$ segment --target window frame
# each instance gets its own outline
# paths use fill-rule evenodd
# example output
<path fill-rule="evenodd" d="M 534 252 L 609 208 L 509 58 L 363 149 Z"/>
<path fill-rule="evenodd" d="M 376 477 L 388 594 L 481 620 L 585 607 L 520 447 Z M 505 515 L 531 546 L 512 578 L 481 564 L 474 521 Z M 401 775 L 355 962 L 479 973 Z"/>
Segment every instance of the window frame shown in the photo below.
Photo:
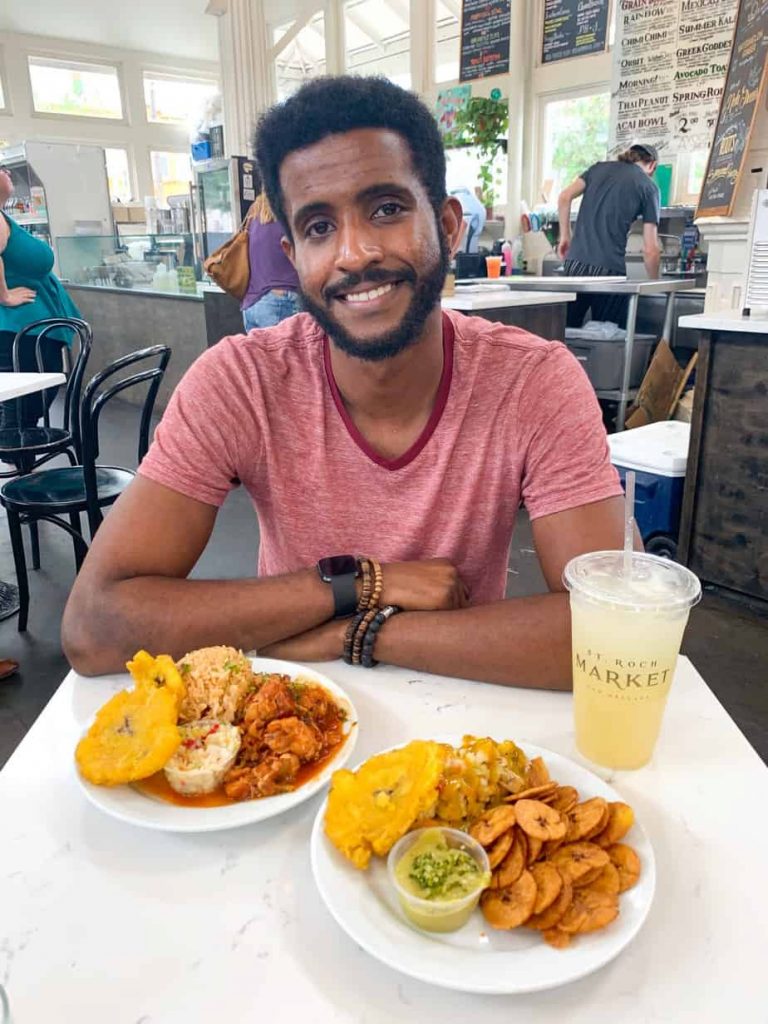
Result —
<path fill-rule="evenodd" d="M 222 85 L 220 77 L 209 76 L 203 73 L 199 75 L 175 69 L 159 68 L 150 64 L 145 64 L 139 69 L 142 103 L 142 122 L 148 126 L 181 130 L 185 128 L 186 122 L 152 120 L 148 117 L 145 84 L 146 78 L 153 78 L 157 80 L 172 81 L 193 84 L 202 84 L 213 85 L 222 95 Z"/>
<path fill-rule="evenodd" d="M 0 89 L 2 92 L 2 105 L 0 105 L 0 116 L 13 116 L 13 109 L 9 92 L 4 49 L 0 45 Z"/>
<path fill-rule="evenodd" d="M 122 62 L 117 61 L 113 63 L 82 56 L 75 53 L 63 53 L 37 49 L 26 51 L 24 55 L 32 108 L 30 117 L 59 120 L 69 124 L 75 123 L 121 125 L 130 126 L 130 119 L 124 80 L 124 70 Z M 50 62 L 51 66 L 76 65 L 98 69 L 108 68 L 114 70 L 116 75 L 122 114 L 121 118 L 103 117 L 91 115 L 71 114 L 41 111 L 36 109 L 30 61 Z"/>
<path fill-rule="evenodd" d="M 573 100 L 611 93 L 611 82 L 598 82 L 587 85 L 551 92 L 538 94 L 535 98 L 535 121 L 536 125 L 535 140 L 535 156 L 533 162 L 535 176 L 531 186 L 537 196 L 543 180 L 543 169 L 544 155 L 546 148 L 546 107 L 552 103 Z"/>
<path fill-rule="evenodd" d="M 151 194 L 155 197 L 155 200 L 159 202 L 157 195 L 152 156 L 156 153 L 161 154 L 185 155 L 189 158 L 191 175 L 190 182 L 190 186 L 195 185 L 195 168 L 191 156 L 189 148 L 179 148 L 170 143 L 159 141 L 151 144 L 146 148 L 150 179 L 152 190 Z"/>
<path fill-rule="evenodd" d="M 131 191 L 134 196 L 138 196 L 138 180 L 135 154 L 133 145 L 128 142 L 101 141 L 96 144 L 101 146 L 105 151 L 105 168 L 106 166 L 106 150 L 110 149 L 115 150 L 121 149 L 125 151 L 127 156 L 129 183 Z M 115 202 L 110 192 L 110 204 Z"/>

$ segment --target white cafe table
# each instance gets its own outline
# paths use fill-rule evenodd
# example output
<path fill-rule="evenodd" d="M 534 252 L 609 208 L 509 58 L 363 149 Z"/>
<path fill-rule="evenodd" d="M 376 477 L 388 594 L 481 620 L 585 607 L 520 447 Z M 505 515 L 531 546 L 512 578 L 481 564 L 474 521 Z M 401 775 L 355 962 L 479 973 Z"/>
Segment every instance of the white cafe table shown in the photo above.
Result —
<path fill-rule="evenodd" d="M 0 403 L 58 386 L 67 382 L 64 373 L 53 372 L 0 372 Z M 18 590 L 16 586 L 7 582 L 0 580 L 0 620 L 7 618 L 18 612 L 19 608 Z"/>
<path fill-rule="evenodd" d="M 409 979 L 371 958 L 335 924 L 313 884 L 309 854 L 310 827 L 322 798 L 318 795 L 279 818 L 226 832 L 188 835 L 152 832 L 109 819 L 86 801 L 74 777 L 73 747 L 93 711 L 112 690 L 101 680 L 83 680 L 70 673 L 0 775 L 0 981 L 7 988 L 14 1024 L 207 1024 L 359 1022 L 397 1024 L 539 1024 L 675 1024 L 737 1021 L 750 1024 L 768 1021 L 766 974 L 768 924 L 766 768 L 687 659 L 680 658 L 658 749 L 650 766 L 633 773 L 602 773 L 634 808 L 655 849 L 658 889 L 646 923 L 631 945 L 600 971 L 564 987 L 527 996 L 478 996 L 451 992 Z M 529 741 L 574 758 L 570 695 L 499 687 L 381 666 L 372 671 L 335 663 L 316 666 L 344 686 L 357 706 L 361 732 L 354 761 L 411 738 L 470 732 Z"/>

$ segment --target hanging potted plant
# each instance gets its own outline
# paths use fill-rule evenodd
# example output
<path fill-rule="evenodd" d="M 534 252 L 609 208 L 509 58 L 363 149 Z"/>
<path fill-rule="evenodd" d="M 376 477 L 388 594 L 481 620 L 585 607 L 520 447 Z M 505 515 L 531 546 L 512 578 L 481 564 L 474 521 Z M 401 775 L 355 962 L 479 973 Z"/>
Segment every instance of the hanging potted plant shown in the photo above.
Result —
<path fill-rule="evenodd" d="M 482 97 L 471 97 L 456 113 L 451 132 L 445 137 L 446 148 L 469 146 L 476 148 L 480 158 L 479 175 L 479 196 L 491 217 L 493 205 L 497 199 L 501 176 L 495 166 L 496 156 L 506 151 L 507 136 L 509 120 L 507 100 Z"/>

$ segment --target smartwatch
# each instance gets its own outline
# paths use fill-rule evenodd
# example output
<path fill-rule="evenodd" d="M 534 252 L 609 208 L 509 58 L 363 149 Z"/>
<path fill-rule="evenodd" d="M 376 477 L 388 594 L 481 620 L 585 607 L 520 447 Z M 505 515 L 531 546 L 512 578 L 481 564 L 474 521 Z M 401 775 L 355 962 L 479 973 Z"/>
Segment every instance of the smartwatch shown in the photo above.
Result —
<path fill-rule="evenodd" d="M 357 610 L 358 599 L 355 581 L 360 575 L 360 568 L 357 558 L 352 555 L 339 555 L 321 558 L 316 565 L 321 580 L 331 586 L 334 599 L 334 618 L 343 618 L 352 615 Z"/>

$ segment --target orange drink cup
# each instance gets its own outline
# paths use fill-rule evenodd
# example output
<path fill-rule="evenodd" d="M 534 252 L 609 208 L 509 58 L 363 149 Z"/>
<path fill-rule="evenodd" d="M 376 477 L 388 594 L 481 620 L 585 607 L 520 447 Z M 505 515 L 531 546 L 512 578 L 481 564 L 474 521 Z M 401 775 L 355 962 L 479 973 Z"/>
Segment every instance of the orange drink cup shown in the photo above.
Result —
<path fill-rule="evenodd" d="M 501 276 L 502 256 L 487 256 L 486 259 L 487 277 L 492 278 L 498 278 Z"/>

